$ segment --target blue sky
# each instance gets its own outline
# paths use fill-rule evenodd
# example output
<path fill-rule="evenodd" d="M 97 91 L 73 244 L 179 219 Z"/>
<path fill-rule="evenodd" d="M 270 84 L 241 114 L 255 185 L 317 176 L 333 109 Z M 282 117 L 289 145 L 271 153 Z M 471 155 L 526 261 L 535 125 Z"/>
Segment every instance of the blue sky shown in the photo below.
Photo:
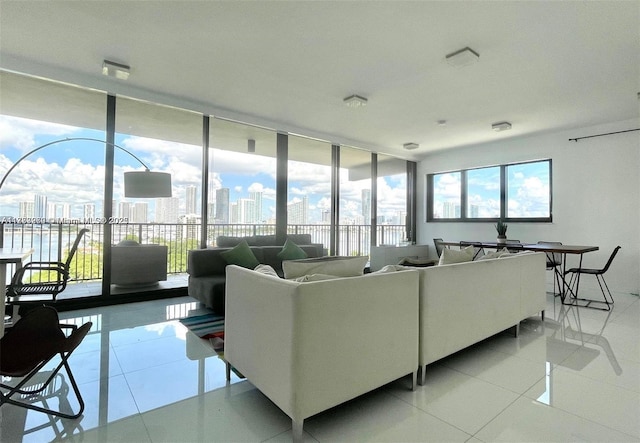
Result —
<path fill-rule="evenodd" d="M 25 159 L 11 174 L 0 192 L 0 215 L 18 215 L 18 204 L 22 201 L 33 201 L 33 194 L 46 195 L 49 202 L 72 204 L 72 216 L 80 218 L 82 203 L 95 203 L 100 212 L 102 204 L 105 148 L 103 144 L 89 141 L 76 141 L 57 144 L 43 149 Z M 230 189 L 230 202 L 249 197 L 249 191 L 263 191 L 264 218 L 269 218 L 275 211 L 275 160 L 271 158 L 213 149 L 214 172 L 210 173 L 211 189 L 226 187 Z M 184 208 L 186 186 L 193 185 L 201 191 L 201 147 L 165 141 L 119 134 L 114 142 L 135 154 L 153 170 L 172 173 L 173 195 L 181 200 L 181 208 Z M 80 137 L 104 139 L 104 132 L 7 116 L 0 116 L 0 174 L 4 174 L 13 163 L 28 151 L 49 142 L 63 138 Z M 319 221 L 322 208 L 329 208 L 330 179 L 328 166 L 296 163 L 289 171 L 289 203 L 305 195 L 309 197 L 311 223 Z M 393 176 L 378 180 L 379 213 L 391 217 L 404 210 L 406 182 L 404 176 Z M 346 219 L 356 219 L 361 212 L 361 191 L 369 186 L 369 181 L 349 182 L 345 179 L 341 181 L 341 215 Z M 124 171 L 143 168 L 138 162 L 126 153 L 115 149 L 114 200 L 123 201 L 122 175 Z"/>

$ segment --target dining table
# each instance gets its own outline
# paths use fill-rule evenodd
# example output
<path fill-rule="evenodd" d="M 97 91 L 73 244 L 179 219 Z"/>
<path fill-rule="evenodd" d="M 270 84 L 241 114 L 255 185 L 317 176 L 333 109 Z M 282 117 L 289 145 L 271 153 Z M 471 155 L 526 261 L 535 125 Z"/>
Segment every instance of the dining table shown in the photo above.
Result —
<path fill-rule="evenodd" d="M 580 273 L 577 274 L 574 288 L 572 288 L 566 279 L 567 263 L 567 256 L 570 255 L 578 256 L 578 268 L 581 268 L 584 254 L 589 252 L 593 252 L 599 250 L 599 246 L 577 245 L 567 245 L 555 243 L 500 243 L 496 241 L 475 241 L 471 242 L 467 241 L 442 241 L 441 244 L 448 247 L 455 246 L 467 247 L 471 245 L 477 248 L 496 249 L 508 248 L 527 251 L 542 252 L 550 254 L 558 253 L 562 255 L 562 270 L 558 271 L 555 267 L 553 272 L 557 272 L 562 282 L 562 290 L 560 294 L 562 304 L 571 305 L 577 305 L 570 299 L 576 300 L 579 288 L 580 278 Z M 566 296 L 571 294 L 568 303 Z"/>
<path fill-rule="evenodd" d="M 0 311 L 3 315 L 3 321 L 0 327 L 0 337 L 4 336 L 5 322 L 12 323 L 15 319 L 14 313 L 7 319 L 5 312 L 6 308 L 5 303 L 6 298 L 7 268 L 11 265 L 15 265 L 16 269 L 19 269 L 27 258 L 33 254 L 34 249 L 30 248 L 6 248 L 4 247 L 0 249 Z"/>

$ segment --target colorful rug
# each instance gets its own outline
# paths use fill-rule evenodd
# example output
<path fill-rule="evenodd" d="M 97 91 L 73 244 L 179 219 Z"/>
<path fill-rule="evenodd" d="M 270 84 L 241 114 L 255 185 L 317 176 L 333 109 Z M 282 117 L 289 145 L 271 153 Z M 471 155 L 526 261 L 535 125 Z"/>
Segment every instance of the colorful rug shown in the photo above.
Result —
<path fill-rule="evenodd" d="M 195 315 L 181 319 L 179 321 L 192 331 L 197 336 L 204 339 L 219 338 L 224 339 L 224 317 L 210 313 L 210 314 Z"/>

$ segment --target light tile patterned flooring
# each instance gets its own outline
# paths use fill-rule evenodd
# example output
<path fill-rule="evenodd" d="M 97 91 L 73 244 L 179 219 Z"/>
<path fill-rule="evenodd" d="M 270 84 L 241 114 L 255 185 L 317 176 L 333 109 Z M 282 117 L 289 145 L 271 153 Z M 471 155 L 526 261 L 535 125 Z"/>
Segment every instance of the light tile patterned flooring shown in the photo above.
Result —
<path fill-rule="evenodd" d="M 615 293 L 615 308 L 610 313 L 562 305 L 548 294 L 546 321 L 536 317 L 523 321 L 518 339 L 506 331 L 428 367 L 426 384 L 412 393 L 408 376 L 305 421 L 305 439 L 310 442 L 351 441 L 467 441 L 476 442 L 509 441 L 640 441 L 640 299 L 635 295 Z M 41 442 L 67 438 L 75 442 L 193 442 L 208 441 L 269 442 L 291 441 L 290 419 L 247 381 L 235 377 L 226 385 L 223 361 L 176 320 L 199 306 L 188 297 L 60 313 L 62 317 L 75 322 L 94 321 L 94 327 L 70 361 L 86 402 L 85 414 L 78 421 L 51 420 L 46 415 L 5 405 L 1 409 L 0 440 L 4 442 Z M 24 431 L 35 427 L 40 428 L 30 434 Z"/>

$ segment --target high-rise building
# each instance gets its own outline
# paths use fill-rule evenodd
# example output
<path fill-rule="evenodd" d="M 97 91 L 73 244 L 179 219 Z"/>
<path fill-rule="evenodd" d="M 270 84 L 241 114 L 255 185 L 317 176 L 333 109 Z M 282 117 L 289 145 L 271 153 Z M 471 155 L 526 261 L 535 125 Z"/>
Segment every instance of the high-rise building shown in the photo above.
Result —
<path fill-rule="evenodd" d="M 20 202 L 19 205 L 19 217 L 22 218 L 30 218 L 34 217 L 34 202 Z"/>
<path fill-rule="evenodd" d="M 237 200 L 236 207 L 237 214 L 235 223 L 247 224 L 251 224 L 255 223 L 256 215 L 255 201 L 251 199 L 243 198 Z"/>
<path fill-rule="evenodd" d="M 258 191 L 249 193 L 249 198 L 254 201 L 254 219 L 249 223 L 264 223 L 263 210 L 263 191 Z"/>
<path fill-rule="evenodd" d="M 302 200 L 291 203 L 289 203 L 287 208 L 288 214 L 288 221 L 287 219 L 289 225 L 298 224 L 308 224 L 308 197 L 304 196 Z"/>
<path fill-rule="evenodd" d="M 156 199 L 155 208 L 155 222 L 160 223 L 177 223 L 179 218 L 179 199 L 176 197 L 171 197 L 167 198 L 160 198 Z"/>
<path fill-rule="evenodd" d="M 34 195 L 34 212 L 33 216 L 37 218 L 47 218 L 47 197 L 43 195 Z"/>
<path fill-rule="evenodd" d="M 185 191 L 186 193 L 186 198 L 185 215 L 194 215 L 198 214 L 197 211 L 197 187 L 193 185 L 187 186 Z"/>
<path fill-rule="evenodd" d="M 134 221 L 133 220 L 133 207 L 132 203 L 128 202 L 120 202 L 118 206 L 118 212 L 117 210 L 118 217 L 126 219 L 130 222 Z"/>
<path fill-rule="evenodd" d="M 148 202 L 136 202 L 133 206 L 133 218 L 128 221 L 135 223 L 148 223 Z"/>
<path fill-rule="evenodd" d="M 221 224 L 228 224 L 230 220 L 229 193 L 229 188 L 221 188 L 216 190 L 215 222 Z"/>
<path fill-rule="evenodd" d="M 92 203 L 88 203 L 83 205 L 83 217 L 86 219 L 95 219 L 96 217 L 96 205 Z"/>
<path fill-rule="evenodd" d="M 363 189 L 361 192 L 361 204 L 362 210 L 361 214 L 364 220 L 369 220 L 371 217 L 371 193 L 370 189 Z"/>

